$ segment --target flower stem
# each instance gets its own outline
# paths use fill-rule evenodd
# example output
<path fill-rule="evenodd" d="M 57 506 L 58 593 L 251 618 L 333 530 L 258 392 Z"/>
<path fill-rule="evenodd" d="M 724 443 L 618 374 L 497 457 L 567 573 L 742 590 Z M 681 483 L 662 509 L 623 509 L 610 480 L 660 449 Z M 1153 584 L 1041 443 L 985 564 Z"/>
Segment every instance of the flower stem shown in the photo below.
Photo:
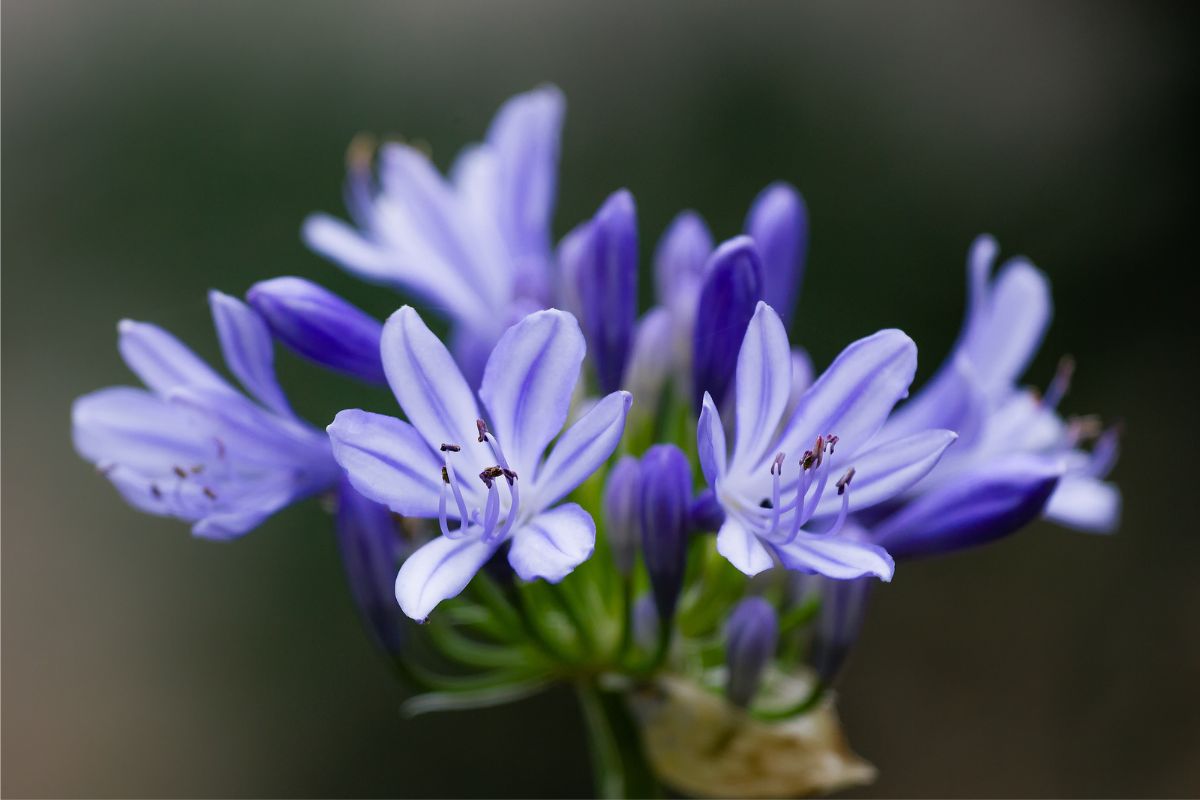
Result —
<path fill-rule="evenodd" d="M 620 692 L 608 691 L 600 688 L 593 679 L 581 679 L 575 683 L 588 735 L 596 797 L 601 798 L 647 798 L 662 797 L 662 792 L 643 754 L 639 731 L 627 708 L 625 699 Z"/>

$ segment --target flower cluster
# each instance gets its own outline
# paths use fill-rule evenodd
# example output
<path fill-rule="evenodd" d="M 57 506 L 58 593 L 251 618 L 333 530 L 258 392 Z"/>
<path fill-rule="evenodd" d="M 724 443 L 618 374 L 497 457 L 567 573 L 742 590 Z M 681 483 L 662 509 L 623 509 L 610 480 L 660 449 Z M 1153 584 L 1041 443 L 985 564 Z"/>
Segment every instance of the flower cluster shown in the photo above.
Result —
<path fill-rule="evenodd" d="M 233 540 L 289 504 L 320 495 L 332 509 L 351 592 L 372 634 L 416 689 L 411 712 L 498 702 L 567 678 L 582 686 L 589 720 L 612 704 L 608 694 L 682 678 L 724 693 L 733 712 L 770 722 L 815 714 L 858 632 L 872 583 L 893 580 L 898 561 L 971 547 L 1012 533 L 1040 516 L 1089 532 L 1114 530 L 1121 496 L 1104 478 L 1116 460 L 1118 432 L 1089 417 L 1063 419 L 1056 410 L 1069 385 L 1069 360 L 1043 393 L 1018 386 L 1051 318 L 1047 279 L 1027 261 L 1015 258 L 993 272 L 996 244 L 981 236 L 968 255 L 968 308 L 960 339 L 933 379 L 910 397 L 918 349 L 905 333 L 887 328 L 850 344 L 819 374 L 787 335 L 806 262 L 808 220 L 805 202 L 791 185 L 773 183 L 752 202 L 741 232 L 719 243 L 696 212 L 681 212 L 653 249 L 653 302 L 639 302 L 639 231 L 634 197 L 620 189 L 555 245 L 551 235 L 564 100 L 548 86 L 508 100 L 481 143 L 465 149 L 444 177 L 421 150 L 401 143 L 351 145 L 344 195 L 349 221 L 318 213 L 303 224 L 310 248 L 361 279 L 395 289 L 411 300 L 382 322 L 305 278 L 277 277 L 251 286 L 243 301 L 214 291 L 209 298 L 224 360 L 243 394 L 165 331 L 149 323 L 120 322 L 119 353 L 146 388 L 112 387 L 78 398 L 71 413 L 76 448 L 138 510 L 188 521 L 197 537 Z M 322 368 L 392 390 L 397 408 L 342 410 L 324 430 L 295 415 L 274 373 L 275 342 Z M 448 325 L 447 344 L 426 324 Z"/>

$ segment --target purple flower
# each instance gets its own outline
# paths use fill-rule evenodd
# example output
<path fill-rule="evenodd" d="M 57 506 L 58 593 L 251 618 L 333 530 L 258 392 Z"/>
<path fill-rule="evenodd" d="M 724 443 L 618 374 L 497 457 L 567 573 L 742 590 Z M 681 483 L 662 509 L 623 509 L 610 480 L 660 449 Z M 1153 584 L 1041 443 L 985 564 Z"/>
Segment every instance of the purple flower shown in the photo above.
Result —
<path fill-rule="evenodd" d="M 1051 314 L 1050 290 L 1045 276 L 1023 258 L 1012 259 L 991 276 L 997 245 L 987 236 L 975 240 L 968 261 L 969 293 L 968 312 L 957 345 L 933 379 L 887 423 L 887 433 L 894 436 L 937 424 L 960 432 L 960 444 L 907 496 L 911 504 L 872 528 L 875 540 L 886 537 L 888 547 L 907 555 L 936 553 L 980 543 L 1014 532 L 1041 513 L 1068 526 L 1097 533 L 1114 530 L 1120 514 L 1119 490 L 1103 480 L 1117 458 L 1117 430 L 1102 432 L 1091 418 L 1067 423 L 1055 411 L 1070 382 L 1071 363 L 1066 360 L 1048 391 L 1041 397 L 1016 385 L 1040 345 Z M 1080 446 L 1090 437 L 1098 437 L 1090 452 Z"/>
<path fill-rule="evenodd" d="M 746 237 L 738 237 L 721 245 L 711 257 L 699 297 L 693 337 L 692 376 L 693 401 L 698 409 L 706 393 L 712 397 L 714 404 L 721 404 L 731 383 L 740 345 L 756 306 L 762 300 L 763 288 L 762 264 L 753 240 Z"/>
<path fill-rule="evenodd" d="M 277 339 L 294 352 L 322 366 L 368 382 L 381 384 L 386 382 L 379 354 L 379 344 L 382 326 L 378 320 L 319 285 L 298 277 L 279 277 L 254 284 L 246 294 L 247 301 L 261 316 Z"/>
<path fill-rule="evenodd" d="M 593 552 L 595 538 L 594 520 L 578 504 L 558 502 L 606 461 L 620 440 L 631 397 L 616 391 L 597 402 L 589 412 L 562 433 L 586 346 L 574 317 L 556 309 L 531 314 L 505 332 L 488 359 L 479 392 L 490 422 L 483 421 L 473 392 L 448 351 L 411 307 L 403 307 L 390 317 L 383 329 L 382 356 L 388 381 L 409 422 L 359 410 L 341 411 L 329 428 L 335 457 L 358 492 L 404 516 L 439 519 L 442 535 L 419 549 L 403 563 L 395 582 L 396 596 L 405 614 L 422 621 L 440 601 L 457 595 L 503 543 L 511 542 L 507 558 L 520 579 L 560 581 Z M 557 436 L 556 444 L 543 459 L 543 452 Z"/>
<path fill-rule="evenodd" d="M 717 538 L 718 552 L 749 576 L 772 567 L 775 556 L 786 567 L 844 580 L 871 574 L 890 581 L 894 563 L 884 549 L 841 534 L 849 512 L 869 507 L 901 493 L 929 472 L 957 435 L 947 430 L 926 430 L 894 439 L 877 435 L 896 402 L 905 395 L 916 368 L 916 346 L 901 331 L 885 330 L 850 345 L 801 397 L 789 421 L 779 428 L 792 389 L 791 358 L 786 332 L 778 315 L 764 303 L 758 304 L 737 358 L 735 402 L 737 430 L 732 456 L 727 453 L 724 428 L 712 397 L 705 396 L 698 426 L 698 451 L 704 475 L 725 516 Z"/>
<path fill-rule="evenodd" d="M 601 392 L 611 392 L 621 387 L 631 346 L 637 313 L 637 273 L 638 263 L 636 210 L 632 196 L 627 190 L 620 190 L 607 199 L 593 219 L 580 225 L 564 238 L 558 251 L 568 295 L 584 332 Z"/>
<path fill-rule="evenodd" d="M 607 476 L 603 498 L 603 507 L 607 538 L 618 572 L 625 577 L 632 573 L 638 550 L 641 544 L 641 508 L 642 476 L 640 463 L 635 457 L 627 455 L 619 459 Z"/>
<path fill-rule="evenodd" d="M 94 464 L 134 507 L 149 513 L 191 521 L 194 535 L 223 540 L 244 534 L 280 508 L 334 485 L 339 475 L 326 436 L 294 415 L 275 377 L 272 342 L 265 323 L 252 309 L 232 297 L 212 291 L 210 303 L 225 362 L 253 399 L 239 392 L 173 336 L 155 325 L 125 320 L 119 324 L 119 350 L 126 363 L 148 388 L 111 387 L 77 398 L 72 411 L 74 445 L 79 453 Z"/>
<path fill-rule="evenodd" d="M 828 685 L 836 678 L 859 635 L 863 624 L 873 582 L 865 578 L 842 581 L 830 581 L 823 578 L 816 578 L 821 599 L 821 604 L 812 642 L 809 659 L 822 683 Z"/>
<path fill-rule="evenodd" d="M 764 189 L 754 201 L 746 219 L 745 233 L 755 241 L 763 263 L 764 301 L 777 310 L 786 323 L 790 320 L 802 277 L 808 244 L 809 229 L 807 209 L 803 199 L 793 186 L 777 181 Z"/>
<path fill-rule="evenodd" d="M 757 691 L 765 669 L 774 657 L 779 635 L 778 619 L 774 608 L 761 597 L 748 597 L 739 602 L 730 615 L 725 625 L 727 674 L 726 681 L 726 693 L 732 703 L 745 708 L 749 705 Z"/>
<path fill-rule="evenodd" d="M 650 448 L 641 460 L 641 492 L 640 499 L 642 551 L 657 611 L 664 622 L 672 619 L 683 583 L 688 537 L 690 527 L 689 512 L 691 501 L 691 470 L 686 455 L 675 445 L 658 444 Z"/>
<path fill-rule="evenodd" d="M 482 368 L 482 362 L 467 363 L 467 355 L 486 354 L 507 325 L 524 312 L 546 307 L 552 299 L 550 223 L 555 200 L 560 136 L 564 107 L 563 97 L 556 87 L 547 86 L 510 98 L 498 112 L 483 143 L 466 149 L 458 158 L 448 179 L 442 177 L 425 154 L 405 144 L 387 143 L 379 150 L 377 175 L 372 173 L 370 149 L 351 148 L 346 194 L 352 225 L 321 213 L 306 220 L 303 237 L 314 250 L 368 281 L 390 285 L 423 298 L 455 321 L 456 350 L 469 373 Z"/>

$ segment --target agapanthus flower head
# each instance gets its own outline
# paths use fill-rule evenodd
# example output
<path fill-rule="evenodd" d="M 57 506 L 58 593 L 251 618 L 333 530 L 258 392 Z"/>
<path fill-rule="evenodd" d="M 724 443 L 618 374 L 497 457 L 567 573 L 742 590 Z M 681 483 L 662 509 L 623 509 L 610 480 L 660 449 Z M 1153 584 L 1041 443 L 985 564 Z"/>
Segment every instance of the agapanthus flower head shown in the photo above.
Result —
<path fill-rule="evenodd" d="M 777 559 L 786 567 L 842 579 L 873 575 L 889 581 L 893 572 L 893 560 L 883 549 L 860 540 L 855 526 L 846 526 L 850 513 L 879 503 L 901 493 L 929 472 L 956 436 L 951 430 L 931 429 L 895 438 L 877 436 L 894 404 L 906 394 L 916 367 L 916 346 L 901 331 L 885 330 L 850 345 L 800 398 L 790 419 L 780 427 L 792 388 L 791 355 L 783 323 L 771 307 L 760 302 L 749 325 L 737 359 L 735 398 L 736 434 L 732 455 L 726 451 L 725 432 L 717 407 L 706 394 L 698 425 L 698 451 L 704 475 L 725 516 L 716 540 L 719 552 L 749 576 L 772 567 Z"/>
<path fill-rule="evenodd" d="M 357 491 L 405 516 L 438 519 L 442 535 L 420 548 L 403 563 L 395 583 L 397 600 L 410 617 L 423 621 L 440 601 L 457 595 L 501 546 L 509 542 L 508 559 L 518 578 L 560 581 L 593 552 L 596 529 L 591 515 L 577 504 L 559 501 L 605 462 L 620 440 L 631 397 L 620 390 L 604 397 L 563 432 L 585 350 L 584 338 L 572 315 L 554 309 L 532 313 L 506 331 L 490 355 L 478 392 L 488 417 L 481 415 L 476 397 L 449 352 L 412 308 L 405 306 L 391 316 L 384 326 L 381 351 L 388 382 L 409 422 L 359 410 L 342 411 L 328 428 L 335 456 Z M 557 437 L 555 445 L 543 459 L 543 451 Z"/>
<path fill-rule="evenodd" d="M 275 378 L 272 341 L 266 326 L 254 310 L 232 297 L 212 291 L 210 304 L 225 362 L 251 397 L 237 390 L 172 335 L 155 325 L 127 320 L 120 322 L 118 346 L 122 357 L 147 388 L 111 387 L 78 398 L 72 409 L 74 447 L 114 484 L 128 502 L 144 512 L 187 520 L 198 537 L 225 539 L 243 534 L 282 507 L 334 485 L 339 475 L 325 434 L 295 416 Z"/>
<path fill-rule="evenodd" d="M 368 281 L 390 285 L 420 297 L 456 323 L 456 349 L 469 375 L 476 373 L 501 332 L 521 314 L 551 305 L 552 293 L 550 222 L 555 202 L 560 133 L 564 109 L 564 99 L 556 87 L 545 86 L 509 99 L 497 113 L 483 143 L 465 149 L 445 179 L 423 151 L 394 141 L 381 146 L 372 165 L 372 148 L 351 148 L 345 194 L 352 225 L 322 213 L 306 221 L 303 234 L 310 247 Z"/>

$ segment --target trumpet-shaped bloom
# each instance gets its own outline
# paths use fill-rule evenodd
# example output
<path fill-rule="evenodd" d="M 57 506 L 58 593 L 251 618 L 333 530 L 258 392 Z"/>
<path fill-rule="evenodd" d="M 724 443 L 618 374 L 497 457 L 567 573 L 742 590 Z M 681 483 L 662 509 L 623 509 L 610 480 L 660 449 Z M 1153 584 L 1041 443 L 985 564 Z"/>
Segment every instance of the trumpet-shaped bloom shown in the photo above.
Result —
<path fill-rule="evenodd" d="M 725 517 L 717 538 L 718 551 L 743 573 L 753 575 L 773 566 L 775 557 L 788 568 L 844 579 L 873 575 L 890 581 L 894 566 L 886 550 L 842 533 L 849 514 L 897 496 L 927 474 L 957 436 L 949 430 L 932 429 L 889 439 L 877 435 L 896 402 L 906 394 L 916 367 L 916 345 L 900 331 L 886 330 L 851 344 L 800 398 L 790 419 L 780 427 L 792 391 L 791 358 L 786 332 L 778 314 L 760 302 L 749 325 L 738 357 L 735 381 L 736 436 L 732 454 L 727 453 L 724 428 L 713 400 L 706 395 L 698 426 L 698 448 L 702 470 Z"/>
<path fill-rule="evenodd" d="M 212 292 L 210 303 L 225 362 L 251 397 L 239 392 L 171 334 L 152 324 L 124 320 L 119 325 L 119 350 L 124 360 L 147 388 L 111 387 L 78 398 L 72 410 L 75 449 L 111 481 L 128 502 L 143 512 L 189 520 L 197 536 L 225 540 L 245 533 L 283 506 L 334 485 L 339 475 L 326 436 L 294 415 L 275 377 L 271 339 L 263 320 L 249 307 L 228 295 Z"/>
<path fill-rule="evenodd" d="M 974 242 L 968 261 L 969 305 L 963 328 L 954 350 L 932 381 L 890 420 L 886 431 L 893 436 L 936 424 L 959 431 L 963 440 L 912 493 L 913 504 L 874 528 L 898 552 L 917 554 L 940 552 L 989 540 L 1013 532 L 1041 513 L 1063 524 L 1088 531 L 1105 532 L 1115 529 L 1120 513 L 1120 495 L 1115 486 L 1103 480 L 1117 458 L 1117 431 L 1102 431 L 1092 419 L 1064 421 L 1055 409 L 1069 386 L 1071 363 L 1066 360 L 1048 390 L 1040 396 L 1016 385 L 1040 345 L 1051 315 L 1050 289 L 1044 275 L 1024 259 L 1011 259 L 992 275 L 997 243 L 985 235 Z M 1098 437 L 1089 452 L 1081 447 L 1091 437 Z"/>
<path fill-rule="evenodd" d="M 371 148 L 351 147 L 345 195 L 353 225 L 321 213 L 307 219 L 303 236 L 310 247 L 365 280 L 390 285 L 423 298 L 456 322 L 456 351 L 468 372 L 473 374 L 506 326 L 525 312 L 546 307 L 552 300 L 550 221 L 555 201 L 559 143 L 565 100 L 556 88 L 547 86 L 511 98 L 498 110 L 484 142 L 461 152 L 447 179 L 442 176 L 424 153 L 408 145 L 390 142 L 379 149 L 377 176 L 371 169 Z"/>
<path fill-rule="evenodd" d="M 358 492 L 402 515 L 438 519 L 442 535 L 420 548 L 403 563 L 395 582 L 396 597 L 406 615 L 423 621 L 440 601 L 456 596 L 504 542 L 510 542 L 507 559 L 520 579 L 559 581 L 593 553 L 596 527 L 590 515 L 577 504 L 558 502 L 607 460 L 620 440 L 631 399 L 627 392 L 615 392 L 598 401 L 584 416 L 563 432 L 586 346 L 575 318 L 553 309 L 530 314 L 505 332 L 488 359 L 478 394 L 489 419 L 483 420 L 474 394 L 448 351 L 412 308 L 405 306 L 391 316 L 384 326 L 381 351 L 388 382 L 409 422 L 359 410 L 342 410 L 328 428 L 335 456 Z"/>

